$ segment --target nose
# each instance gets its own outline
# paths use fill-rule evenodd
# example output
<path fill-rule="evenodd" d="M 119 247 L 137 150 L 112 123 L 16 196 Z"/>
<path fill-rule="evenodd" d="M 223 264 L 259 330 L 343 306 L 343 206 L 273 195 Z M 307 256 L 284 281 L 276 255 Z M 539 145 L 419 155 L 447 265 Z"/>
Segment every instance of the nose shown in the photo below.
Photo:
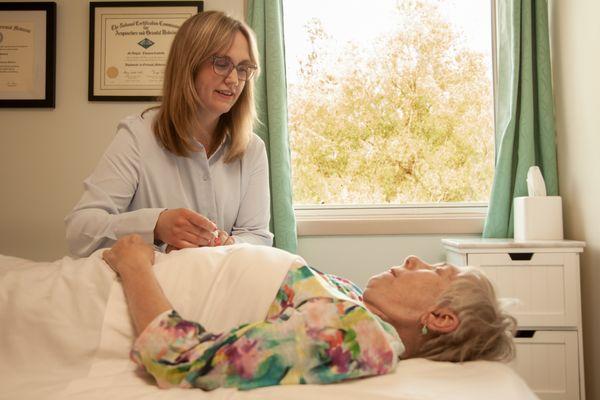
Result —
<path fill-rule="evenodd" d="M 406 257 L 404 264 L 405 268 L 410 270 L 425 269 L 430 269 L 433 267 L 432 266 L 426 263 L 418 257 L 413 255 Z"/>
<path fill-rule="evenodd" d="M 228 84 L 234 84 L 236 87 L 239 83 L 239 79 L 238 72 L 236 68 L 232 68 L 231 72 L 225 77 L 225 83 Z"/>

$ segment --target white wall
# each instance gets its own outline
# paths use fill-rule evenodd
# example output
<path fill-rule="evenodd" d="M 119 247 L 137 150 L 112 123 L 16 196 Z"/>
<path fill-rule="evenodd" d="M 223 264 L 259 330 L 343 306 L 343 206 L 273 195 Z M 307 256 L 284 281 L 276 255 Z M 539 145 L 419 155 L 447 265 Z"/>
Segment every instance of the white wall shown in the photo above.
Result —
<path fill-rule="evenodd" d="M 582 277 L 583 329 L 587 400 L 600 400 L 600 383 L 598 379 L 600 367 L 600 291 L 600 102 L 597 98 L 600 94 L 600 29 L 598 18 L 600 14 L 600 2 L 596 0 L 579 0 L 573 1 L 553 0 L 550 4 L 551 40 L 556 110 L 560 192 L 564 201 L 565 235 L 569 238 L 587 241 L 587 245 L 581 259 Z"/>

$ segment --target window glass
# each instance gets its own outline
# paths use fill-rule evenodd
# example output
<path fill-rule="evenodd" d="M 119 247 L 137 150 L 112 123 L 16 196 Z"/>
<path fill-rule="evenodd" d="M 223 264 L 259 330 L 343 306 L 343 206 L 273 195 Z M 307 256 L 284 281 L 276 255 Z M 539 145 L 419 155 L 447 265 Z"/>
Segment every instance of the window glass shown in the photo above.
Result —
<path fill-rule="evenodd" d="M 292 156 L 294 203 L 298 205 L 322 204 L 329 205 L 402 204 L 488 202 L 494 166 L 491 3 L 483 0 L 284 0 L 284 17 L 289 129 Z"/>

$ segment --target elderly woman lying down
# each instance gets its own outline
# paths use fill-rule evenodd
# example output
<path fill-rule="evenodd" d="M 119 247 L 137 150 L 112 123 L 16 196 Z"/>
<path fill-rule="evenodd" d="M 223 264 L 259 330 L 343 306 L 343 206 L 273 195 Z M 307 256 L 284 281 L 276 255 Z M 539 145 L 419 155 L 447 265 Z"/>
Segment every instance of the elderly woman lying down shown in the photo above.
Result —
<path fill-rule="evenodd" d="M 511 336 L 516 321 L 500 309 L 491 284 L 479 271 L 447 265 L 428 265 L 416 257 L 408 257 L 402 266 L 392 268 L 370 279 L 364 292 L 347 280 L 320 272 L 308 266 L 299 266 L 290 269 L 285 276 L 264 320 L 242 325 L 225 332 L 207 332 L 201 324 L 182 319 L 163 293 L 153 271 L 154 250 L 137 236 L 129 236 L 121 239 L 109 250 L 104 251 L 103 258 L 121 278 L 131 315 L 138 335 L 131 353 L 133 360 L 153 375 L 160 387 L 195 387 L 210 390 L 220 387 L 237 387 L 243 389 L 282 384 L 331 383 L 349 379 L 385 374 L 394 370 L 399 358 L 424 357 L 428 359 L 459 362 L 471 360 L 510 360 L 514 352 Z"/>

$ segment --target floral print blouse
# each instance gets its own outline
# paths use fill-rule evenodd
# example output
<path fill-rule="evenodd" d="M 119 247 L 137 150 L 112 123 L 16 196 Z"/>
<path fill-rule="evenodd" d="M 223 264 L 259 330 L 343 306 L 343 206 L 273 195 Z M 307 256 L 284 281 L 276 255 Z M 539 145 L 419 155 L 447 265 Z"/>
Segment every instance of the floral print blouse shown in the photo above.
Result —
<path fill-rule="evenodd" d="M 250 389 L 264 386 L 290 384 L 323 384 L 388 373 L 395 369 L 399 355 L 404 351 L 404 347 L 394 328 L 366 309 L 362 300 L 362 291 L 350 281 L 304 266 L 289 270 L 264 321 L 241 325 L 227 332 L 217 333 L 208 332 L 198 323 L 184 320 L 173 310 L 160 314 L 138 337 L 131 352 L 131 358 L 154 377 L 161 388 L 177 386 L 186 388 L 193 387 L 210 390 L 220 387 L 235 387 L 241 389 Z"/>

